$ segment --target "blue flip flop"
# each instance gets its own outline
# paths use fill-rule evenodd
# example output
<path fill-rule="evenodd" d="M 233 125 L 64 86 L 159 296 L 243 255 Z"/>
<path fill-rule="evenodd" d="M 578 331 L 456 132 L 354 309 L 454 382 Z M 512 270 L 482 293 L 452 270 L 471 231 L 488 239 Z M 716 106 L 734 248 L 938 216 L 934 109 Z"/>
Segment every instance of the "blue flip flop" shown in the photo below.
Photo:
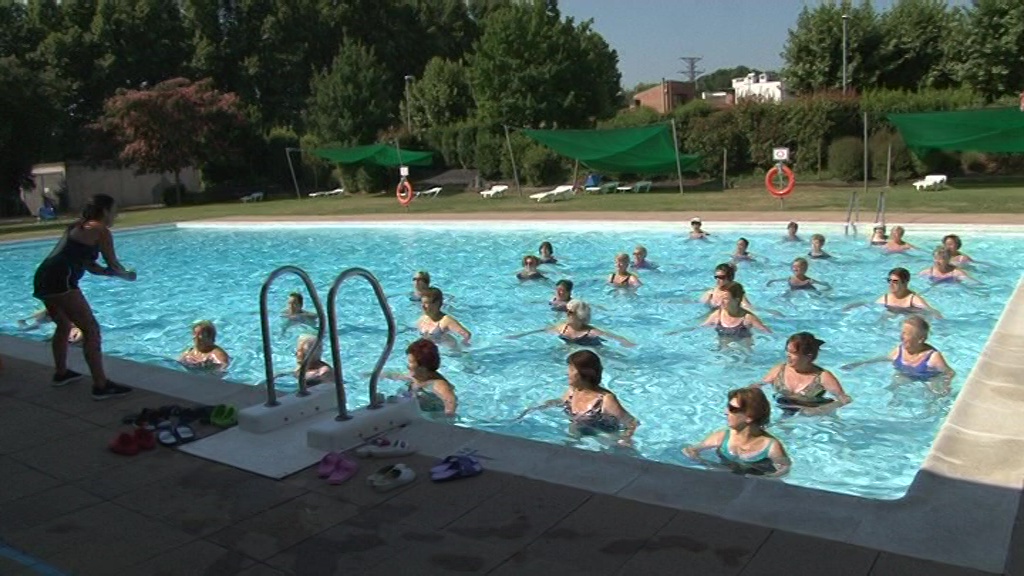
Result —
<path fill-rule="evenodd" d="M 472 457 L 454 455 L 446 458 L 439 464 L 431 468 L 431 479 L 435 482 L 443 482 L 472 477 L 479 475 L 483 472 L 483 468 L 479 461 Z"/>

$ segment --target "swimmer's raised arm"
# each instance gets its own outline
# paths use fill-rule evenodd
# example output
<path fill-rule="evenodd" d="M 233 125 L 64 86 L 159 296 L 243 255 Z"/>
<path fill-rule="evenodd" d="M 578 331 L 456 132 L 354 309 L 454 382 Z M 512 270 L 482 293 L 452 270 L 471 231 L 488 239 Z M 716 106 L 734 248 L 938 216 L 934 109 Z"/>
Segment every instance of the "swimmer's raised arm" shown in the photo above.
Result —
<path fill-rule="evenodd" d="M 828 291 L 832 290 L 832 286 L 829 283 L 815 279 L 811 279 L 811 283 L 816 286 L 823 286 L 822 291 Z"/>
<path fill-rule="evenodd" d="M 724 439 L 724 431 L 720 430 L 712 433 L 699 443 L 687 446 L 682 449 L 682 453 L 690 459 L 699 460 L 701 452 L 719 447 Z"/>
<path fill-rule="evenodd" d="M 635 343 L 626 338 L 606 330 L 600 329 L 595 327 L 591 327 L 591 330 L 594 335 L 607 337 L 616 341 L 625 347 L 636 347 Z"/>

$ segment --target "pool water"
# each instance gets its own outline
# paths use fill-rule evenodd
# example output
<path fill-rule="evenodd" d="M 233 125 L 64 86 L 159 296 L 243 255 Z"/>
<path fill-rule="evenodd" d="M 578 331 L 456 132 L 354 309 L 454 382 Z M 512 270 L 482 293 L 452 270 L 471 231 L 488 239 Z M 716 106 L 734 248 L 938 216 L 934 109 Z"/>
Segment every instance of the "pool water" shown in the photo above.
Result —
<path fill-rule="evenodd" d="M 323 298 L 338 272 L 355 265 L 367 268 L 381 280 L 401 330 L 388 370 L 405 371 L 405 347 L 418 336 L 411 330 L 421 310 L 410 298 L 413 273 L 425 268 L 449 299 L 445 309 L 473 332 L 472 345 L 462 353 L 442 348 L 442 372 L 457 386 L 460 425 L 592 450 L 610 450 L 685 466 L 700 467 L 681 456 L 680 448 L 725 425 L 726 391 L 755 382 L 784 357 L 785 338 L 805 329 L 826 341 L 817 363 L 835 372 L 854 402 L 827 416 L 785 418 L 775 409 L 771 431 L 784 441 L 795 463 L 786 483 L 875 498 L 897 498 L 904 494 L 1018 280 L 1024 238 L 1012 235 L 977 235 L 969 238 L 964 251 L 983 263 L 972 271 L 984 283 L 934 286 L 916 276 L 910 284 L 946 316 L 934 323 L 931 340 L 958 373 L 948 394 L 895 376 L 889 364 L 875 364 L 851 371 L 838 370 L 845 363 L 885 354 L 898 343 L 901 321 L 876 305 L 841 311 L 846 304 L 873 301 L 887 290 L 887 270 L 900 265 L 915 273 L 931 264 L 931 251 L 944 233 L 912 231 L 907 240 L 922 248 L 908 255 L 887 255 L 866 246 L 866 239 L 830 234 L 825 248 L 837 258 L 811 261 L 809 276 L 832 284 L 831 292 L 785 294 L 785 283 L 764 286 L 769 279 L 788 277 L 792 258 L 806 254 L 813 226 L 800 231 L 807 243 L 782 243 L 782 229 L 744 228 L 755 262 L 740 262 L 737 279 L 747 287 L 748 297 L 774 334 L 756 334 L 752 351 L 720 346 L 711 327 L 669 336 L 664 333 L 700 324 L 709 312 L 696 298 L 713 284 L 713 266 L 728 259 L 741 232 L 707 226 L 712 242 L 685 242 L 685 230 L 658 224 L 606 225 L 591 223 L 502 226 L 481 223 L 437 226 L 223 227 L 170 228 L 116 235 L 119 258 L 139 271 L 137 283 L 88 276 L 81 282 L 103 328 L 105 353 L 176 368 L 175 357 L 191 343 L 190 325 L 201 318 L 215 321 L 219 343 L 233 356 L 227 379 L 251 384 L 264 380 L 258 306 L 261 283 L 275 267 L 295 263 L 309 272 Z M 604 383 L 641 422 L 631 452 L 602 437 L 570 437 L 565 415 L 554 409 L 515 419 L 526 408 L 563 395 L 567 385 L 565 357 L 574 349 L 548 333 L 510 340 L 506 336 L 543 327 L 560 319 L 546 304 L 561 277 L 576 282 L 575 297 L 592 303 L 594 324 L 637 342 L 635 349 L 609 344 L 598 350 L 605 364 Z M 385 343 L 385 324 L 368 283 L 355 278 L 340 291 L 338 309 L 345 378 L 360 383 L 349 387 L 350 407 L 367 404 L 366 378 Z M 21 332 L 15 322 L 40 307 L 31 296 L 31 274 L 54 243 L 47 241 L 5 246 L 0 271 L 7 280 L 0 288 L 2 332 L 41 340 L 49 330 Z M 640 271 L 643 286 L 633 293 L 606 286 L 616 253 L 631 253 L 635 244 L 644 244 L 661 271 Z M 524 254 L 535 253 L 541 240 L 552 241 L 560 264 L 540 267 L 552 282 L 519 283 L 514 277 Z M 285 328 L 278 317 L 290 291 L 302 291 L 299 279 L 285 275 L 270 291 L 273 331 L 279 336 Z M 273 343 L 276 372 L 292 370 L 299 327 L 291 327 Z M 396 391 L 401 383 L 384 380 L 381 391 Z"/>

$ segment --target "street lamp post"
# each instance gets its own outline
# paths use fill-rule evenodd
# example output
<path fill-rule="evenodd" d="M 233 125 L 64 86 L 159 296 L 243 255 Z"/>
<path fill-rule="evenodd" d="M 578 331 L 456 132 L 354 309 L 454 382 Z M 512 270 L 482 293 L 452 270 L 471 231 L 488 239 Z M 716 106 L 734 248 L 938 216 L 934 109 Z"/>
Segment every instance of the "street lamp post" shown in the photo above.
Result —
<path fill-rule="evenodd" d="M 849 15 L 843 13 L 842 18 L 842 29 L 843 33 L 842 44 L 842 92 L 845 96 L 847 92 L 847 34 Z"/>
<path fill-rule="evenodd" d="M 405 85 L 406 111 L 407 129 L 412 133 L 411 114 L 411 96 L 410 83 L 416 78 L 412 75 L 404 75 Z"/>

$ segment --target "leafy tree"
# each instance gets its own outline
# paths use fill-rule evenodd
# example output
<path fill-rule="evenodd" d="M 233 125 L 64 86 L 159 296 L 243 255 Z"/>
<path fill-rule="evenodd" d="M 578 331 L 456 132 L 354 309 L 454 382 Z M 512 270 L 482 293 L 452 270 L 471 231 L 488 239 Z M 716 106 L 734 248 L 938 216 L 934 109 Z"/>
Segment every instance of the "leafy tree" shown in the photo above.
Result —
<path fill-rule="evenodd" d="M 51 131 L 59 113 L 56 93 L 52 77 L 25 66 L 15 57 L 1 57 L 0 62 L 0 91 L 4 96 L 4 106 L 0 106 L 0 201 L 0 214 L 10 214 L 11 198 L 16 197 L 20 187 L 28 181 L 32 165 L 41 160 L 50 139 Z"/>
<path fill-rule="evenodd" d="M 215 155 L 222 154 L 230 134 L 243 125 L 244 117 L 239 111 L 239 101 L 235 94 L 218 92 L 209 79 L 193 82 L 183 78 L 176 78 L 159 83 L 151 89 L 141 90 L 121 89 L 104 103 L 104 112 L 96 126 L 113 135 L 122 146 L 120 160 L 136 166 L 141 173 L 173 172 L 179 205 L 181 201 L 180 171 L 188 167 L 199 166 Z"/>
<path fill-rule="evenodd" d="M 731 68 L 721 68 L 702 76 L 698 80 L 698 84 L 701 90 L 711 92 L 728 90 L 732 89 L 732 80 L 736 78 L 741 78 L 752 72 L 757 72 L 753 69 L 742 65 Z"/>
<path fill-rule="evenodd" d="M 188 53 L 185 30 L 177 0 L 98 0 L 91 30 L 99 52 L 96 72 L 105 91 L 104 98 L 118 88 L 137 88 L 157 83 L 180 74 Z"/>
<path fill-rule="evenodd" d="M 1018 94 L 1024 86 L 1024 4 L 1017 0 L 975 0 L 973 7 L 968 13 L 965 34 L 958 46 L 965 56 L 961 76 L 963 80 L 990 100 L 1009 94 Z"/>
<path fill-rule="evenodd" d="M 942 75 L 931 72 L 945 65 L 946 56 L 945 47 L 957 35 L 953 34 L 954 13 L 949 11 L 945 0 L 898 0 L 880 19 L 881 33 L 883 37 L 879 59 L 883 64 L 880 70 L 879 83 L 888 88 L 915 89 L 923 85 L 945 84 Z"/>
<path fill-rule="evenodd" d="M 419 129 L 451 125 L 468 118 L 473 109 L 472 91 L 469 82 L 468 71 L 462 63 L 435 57 L 427 65 L 421 78 L 412 83 L 410 87 L 409 102 L 413 125 Z M 403 102 L 402 119 L 406 117 L 405 102 Z"/>
<path fill-rule="evenodd" d="M 617 55 L 590 27 L 589 21 L 577 26 L 571 18 L 563 20 L 555 1 L 535 0 L 531 2 L 515 3 L 494 9 L 483 24 L 483 32 L 470 63 L 472 84 L 480 118 L 485 123 L 536 127 L 543 126 L 576 127 L 591 125 L 595 119 L 612 116 L 618 105 L 621 77 L 617 69 Z"/>
<path fill-rule="evenodd" d="M 879 61 L 882 36 L 878 15 L 867 1 L 855 6 L 850 0 L 837 1 L 822 3 L 813 8 L 805 6 L 799 15 L 795 29 L 790 29 L 782 56 L 785 63 L 783 74 L 790 90 L 797 93 L 842 88 L 842 60 L 843 14 L 850 16 L 847 27 L 847 75 L 848 87 L 856 90 L 876 85 L 878 80 L 881 62 Z"/>
<path fill-rule="evenodd" d="M 387 73 L 377 59 L 373 50 L 353 41 L 345 40 L 330 70 L 314 78 L 311 88 L 311 94 L 306 120 L 310 132 L 322 142 L 334 142 L 350 145 L 372 143 L 378 132 L 392 123 L 396 103 L 386 86 Z"/>
<path fill-rule="evenodd" d="M 0 57 L 10 56 L 23 57 L 33 49 L 32 34 L 29 22 L 27 8 L 25 4 L 16 0 L 0 0 L 0 29 L 4 30 L 0 38 Z"/>

